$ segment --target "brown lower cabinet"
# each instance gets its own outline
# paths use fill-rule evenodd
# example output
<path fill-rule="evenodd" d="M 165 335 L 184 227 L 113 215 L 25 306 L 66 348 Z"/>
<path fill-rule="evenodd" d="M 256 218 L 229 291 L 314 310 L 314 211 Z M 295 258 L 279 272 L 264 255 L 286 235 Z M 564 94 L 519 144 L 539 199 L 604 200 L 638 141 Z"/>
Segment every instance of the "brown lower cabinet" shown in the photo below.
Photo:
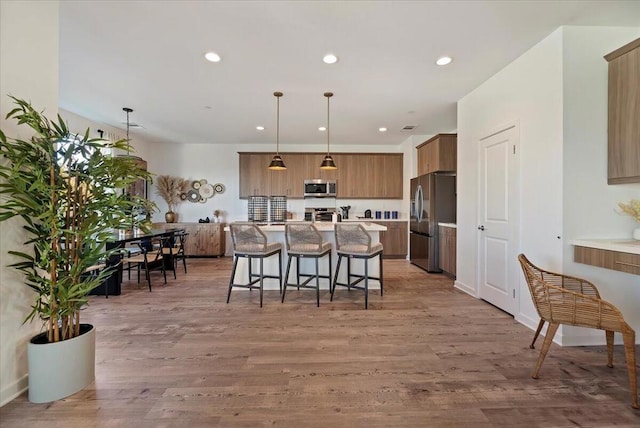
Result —
<path fill-rule="evenodd" d="M 154 223 L 152 227 L 163 229 L 177 228 L 184 229 L 189 235 L 185 243 L 185 255 L 193 257 L 216 256 L 224 256 L 226 245 L 224 227 L 225 223 Z"/>
<path fill-rule="evenodd" d="M 439 245 L 439 265 L 442 270 L 456 277 L 456 243 L 457 229 L 452 227 L 439 226 L 438 247 Z"/>
<path fill-rule="evenodd" d="M 379 238 L 384 247 L 383 256 L 385 258 L 406 258 L 407 254 L 408 236 L 408 223 L 403 221 L 376 221 L 375 223 L 388 227 L 386 232 L 380 232 Z"/>
<path fill-rule="evenodd" d="M 640 275 L 640 255 L 629 253 L 578 246 L 574 246 L 574 260 L 575 262 L 633 274 Z"/>

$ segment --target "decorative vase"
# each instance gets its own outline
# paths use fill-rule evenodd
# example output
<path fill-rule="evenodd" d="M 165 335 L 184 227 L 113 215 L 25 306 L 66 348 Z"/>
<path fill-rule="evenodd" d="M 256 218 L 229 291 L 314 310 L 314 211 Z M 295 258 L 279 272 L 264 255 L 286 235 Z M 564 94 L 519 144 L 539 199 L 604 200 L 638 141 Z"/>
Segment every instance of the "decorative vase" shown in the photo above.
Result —
<path fill-rule="evenodd" d="M 638 240 L 640 240 L 640 227 L 636 228 L 635 228 L 633 232 L 633 239 Z"/>
<path fill-rule="evenodd" d="M 173 211 L 169 211 L 165 213 L 165 219 L 166 223 L 174 223 L 176 220 L 176 215 Z"/>
<path fill-rule="evenodd" d="M 75 338 L 53 343 L 46 343 L 46 332 L 37 335 L 27 344 L 29 397 L 29 401 L 33 403 L 44 403 L 54 401 L 66 397 L 83 389 L 93 382 L 95 378 L 95 328 L 89 324 L 81 324 L 81 334 Z"/>

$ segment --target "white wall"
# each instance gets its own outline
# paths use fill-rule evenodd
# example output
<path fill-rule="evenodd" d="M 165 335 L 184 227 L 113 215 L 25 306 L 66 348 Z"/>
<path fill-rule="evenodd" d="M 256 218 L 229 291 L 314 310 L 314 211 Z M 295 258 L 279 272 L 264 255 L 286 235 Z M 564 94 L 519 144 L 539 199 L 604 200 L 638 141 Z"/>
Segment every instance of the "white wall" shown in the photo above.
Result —
<path fill-rule="evenodd" d="M 239 199 L 239 159 L 238 152 L 269 151 L 272 147 L 268 145 L 239 145 L 193 144 L 177 145 L 163 144 L 151 151 L 146 158 L 149 170 L 157 175 L 168 174 L 192 180 L 205 178 L 209 183 L 222 183 L 226 189 L 225 193 L 216 195 L 204 204 L 185 202 L 177 206 L 179 221 L 194 222 L 201 218 L 212 217 L 215 209 L 223 210 L 225 221 L 247 220 L 247 201 Z M 351 215 L 362 215 L 365 209 L 380 210 L 398 210 L 402 218 L 408 218 L 408 181 L 410 177 L 405 169 L 404 176 L 404 200 L 358 200 L 340 199 L 336 201 L 337 206 L 352 205 Z M 405 164 L 413 160 L 410 144 L 406 142 L 398 145 L 380 146 L 369 146 L 365 149 L 369 152 L 391 152 L 404 153 Z M 322 152 L 325 146 L 289 146 L 280 144 L 280 152 Z M 156 202 L 161 211 L 154 216 L 154 221 L 164 221 L 163 216 L 167 208 L 166 203 L 156 195 L 154 186 L 150 192 L 150 198 Z M 304 200 L 289 199 L 288 208 L 298 218 L 302 218 L 304 211 Z M 343 145 L 334 149 L 334 152 L 362 151 L 362 146 L 349 146 Z"/>
<path fill-rule="evenodd" d="M 14 107 L 7 94 L 28 100 L 39 110 L 44 109 L 47 117 L 56 118 L 58 99 L 58 1 L 35 2 L 25 1 L 1 1 L 0 6 L 0 127 L 8 137 L 28 138 L 30 134 L 16 127 L 15 121 L 4 121 L 6 113 Z M 20 250 L 25 237 L 20 220 L 0 223 L 0 335 L 0 406 L 5 404 L 27 388 L 26 343 L 40 328 L 39 322 L 21 325 L 30 310 L 34 295 L 24 283 L 23 277 L 7 265 L 16 260 L 7 254 L 8 249 Z"/>
<path fill-rule="evenodd" d="M 640 328 L 640 276 L 628 274 L 573 262 L 573 246 L 567 244 L 573 239 L 588 238 L 631 238 L 632 228 L 639 226 L 631 217 L 618 215 L 615 211 L 618 202 L 640 198 L 640 184 L 607 185 L 607 87 L 608 65 L 603 56 L 640 36 L 640 28 L 580 27 L 564 27 L 563 32 L 564 161 L 563 166 L 564 195 L 563 240 L 563 269 L 566 273 L 587 278 L 596 283 L 603 298 L 615 304 L 624 315 L 626 320 L 637 332 Z M 563 334 L 563 343 L 570 344 L 603 343 L 604 335 L 593 330 L 574 328 Z"/>
<path fill-rule="evenodd" d="M 633 328 L 640 328 L 640 315 L 637 310 L 639 278 L 635 276 L 573 263 L 571 239 L 594 237 L 630 237 L 633 223 L 613 212 L 617 201 L 640 196 L 638 185 L 606 186 L 606 99 L 607 70 L 603 55 L 637 37 L 638 28 L 583 28 L 565 27 L 557 30 L 461 100 L 458 105 L 458 275 L 457 286 L 473 295 L 478 296 L 477 261 L 478 157 L 478 139 L 507 123 L 517 123 L 520 131 L 520 154 L 519 165 L 521 188 L 520 250 L 538 265 L 595 280 L 599 285 L 603 296 L 620 307 Z M 519 308 L 514 318 L 534 328 L 538 319 L 525 282 L 522 277 L 519 286 Z M 579 329 L 561 328 L 556 340 L 563 344 L 583 344 L 604 343 L 604 335 L 594 336 Z"/>

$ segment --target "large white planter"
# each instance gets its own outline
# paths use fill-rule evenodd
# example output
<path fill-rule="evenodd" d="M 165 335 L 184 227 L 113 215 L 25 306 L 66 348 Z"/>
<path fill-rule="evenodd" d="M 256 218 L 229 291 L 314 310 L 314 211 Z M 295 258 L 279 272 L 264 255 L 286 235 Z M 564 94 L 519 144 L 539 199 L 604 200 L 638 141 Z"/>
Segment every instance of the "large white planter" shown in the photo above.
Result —
<path fill-rule="evenodd" d="M 34 337 L 28 344 L 29 400 L 34 403 L 44 403 L 54 401 L 70 395 L 83 389 L 95 380 L 95 328 L 88 324 L 81 324 L 81 331 L 84 326 L 89 329 L 86 333 L 72 339 L 55 343 L 39 344 L 32 343 L 38 336 Z"/>

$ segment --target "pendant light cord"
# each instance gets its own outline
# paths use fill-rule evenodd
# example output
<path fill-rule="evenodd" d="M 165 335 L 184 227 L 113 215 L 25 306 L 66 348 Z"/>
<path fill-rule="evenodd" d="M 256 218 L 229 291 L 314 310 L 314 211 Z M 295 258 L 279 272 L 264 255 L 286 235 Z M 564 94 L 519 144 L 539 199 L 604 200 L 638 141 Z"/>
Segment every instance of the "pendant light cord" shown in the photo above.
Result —
<path fill-rule="evenodd" d="M 279 102 L 280 96 L 276 96 L 277 100 L 277 118 L 276 137 L 277 147 L 276 154 L 279 155 Z"/>
<path fill-rule="evenodd" d="M 330 96 L 327 96 L 327 155 L 330 155 L 330 111 L 329 107 L 330 101 Z"/>

